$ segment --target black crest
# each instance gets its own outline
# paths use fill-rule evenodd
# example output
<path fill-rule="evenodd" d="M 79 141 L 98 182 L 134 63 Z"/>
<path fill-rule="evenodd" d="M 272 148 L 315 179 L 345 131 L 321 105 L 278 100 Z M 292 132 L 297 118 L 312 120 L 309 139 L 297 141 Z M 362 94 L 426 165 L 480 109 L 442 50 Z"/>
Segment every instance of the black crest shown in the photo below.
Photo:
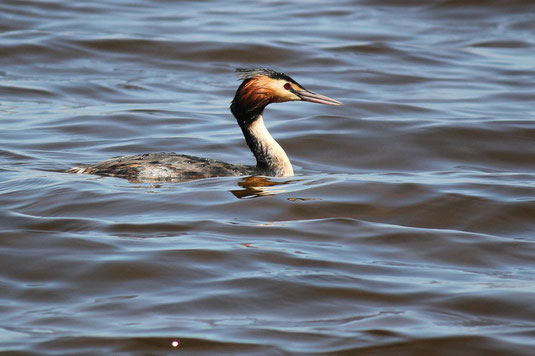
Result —
<path fill-rule="evenodd" d="M 243 68 L 237 68 L 236 72 L 239 78 L 243 80 L 250 79 L 259 76 L 266 76 L 273 79 L 279 79 L 288 81 L 299 85 L 297 82 L 287 75 L 283 73 L 277 72 L 273 70 L 264 68 L 249 69 Z"/>

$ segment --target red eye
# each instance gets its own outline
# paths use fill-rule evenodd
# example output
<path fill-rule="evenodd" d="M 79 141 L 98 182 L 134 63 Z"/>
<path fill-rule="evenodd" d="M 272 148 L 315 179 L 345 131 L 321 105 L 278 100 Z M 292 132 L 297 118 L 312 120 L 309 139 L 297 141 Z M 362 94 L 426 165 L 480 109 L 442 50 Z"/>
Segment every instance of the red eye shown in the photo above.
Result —
<path fill-rule="evenodd" d="M 291 89 L 291 87 L 290 83 L 285 83 L 284 85 L 284 89 L 289 90 Z"/>

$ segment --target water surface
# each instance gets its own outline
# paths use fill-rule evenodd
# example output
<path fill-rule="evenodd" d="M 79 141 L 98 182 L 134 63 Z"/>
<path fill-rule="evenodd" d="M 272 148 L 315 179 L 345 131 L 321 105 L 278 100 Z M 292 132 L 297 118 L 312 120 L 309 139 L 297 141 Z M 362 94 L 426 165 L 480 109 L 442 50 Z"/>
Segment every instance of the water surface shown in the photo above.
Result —
<path fill-rule="evenodd" d="M 223 354 L 496 355 L 530 355 L 535 347 L 535 107 L 535 7 L 526 1 L 346 1 L 242 2 L 204 1 L 7 1 L 0 3 L 0 351 L 7 354 Z M 178 183 L 132 183 L 125 180 L 63 173 L 71 166 L 128 154 L 168 151 L 246 164 L 255 163 L 228 108 L 238 82 L 233 73 L 235 67 L 268 67 L 287 73 L 305 87 L 340 100 L 345 106 L 331 107 L 305 103 L 272 104 L 264 113 L 268 127 L 294 162 L 295 178 L 243 177 L 216 178 Z"/>

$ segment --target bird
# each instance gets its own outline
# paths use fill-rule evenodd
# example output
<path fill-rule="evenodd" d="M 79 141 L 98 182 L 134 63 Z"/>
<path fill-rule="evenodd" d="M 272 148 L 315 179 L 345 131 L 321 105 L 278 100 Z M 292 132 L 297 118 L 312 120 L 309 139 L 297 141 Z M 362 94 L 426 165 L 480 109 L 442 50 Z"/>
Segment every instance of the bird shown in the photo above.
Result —
<path fill-rule="evenodd" d="M 122 156 L 89 165 L 76 166 L 66 171 L 69 173 L 86 174 L 124 178 L 134 182 L 182 181 L 194 179 L 227 176 L 249 176 L 253 175 L 277 177 L 288 177 L 294 175 L 293 167 L 284 150 L 271 135 L 264 123 L 263 114 L 265 107 L 272 103 L 278 103 L 294 101 L 303 101 L 329 105 L 341 105 L 342 103 L 332 98 L 309 91 L 286 74 L 265 68 L 256 68 L 252 69 L 238 68 L 236 72 L 241 82 L 230 105 L 230 109 L 243 133 L 246 142 L 256 159 L 256 166 L 240 165 L 228 163 L 222 161 L 175 153 L 150 153 Z"/>

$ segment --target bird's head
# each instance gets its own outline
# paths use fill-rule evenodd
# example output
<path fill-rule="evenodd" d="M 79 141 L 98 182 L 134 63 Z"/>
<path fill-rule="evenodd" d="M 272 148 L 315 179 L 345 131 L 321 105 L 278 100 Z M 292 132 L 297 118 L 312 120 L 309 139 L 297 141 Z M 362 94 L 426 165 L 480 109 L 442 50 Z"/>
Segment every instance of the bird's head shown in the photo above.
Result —
<path fill-rule="evenodd" d="M 329 105 L 342 105 L 339 101 L 310 91 L 306 89 L 286 74 L 281 73 L 268 69 L 237 69 L 237 74 L 243 81 L 239 87 L 232 102 L 231 109 L 240 122 L 240 117 L 248 117 L 253 119 L 253 116 L 261 114 L 267 104 L 291 101 L 306 101 Z"/>

